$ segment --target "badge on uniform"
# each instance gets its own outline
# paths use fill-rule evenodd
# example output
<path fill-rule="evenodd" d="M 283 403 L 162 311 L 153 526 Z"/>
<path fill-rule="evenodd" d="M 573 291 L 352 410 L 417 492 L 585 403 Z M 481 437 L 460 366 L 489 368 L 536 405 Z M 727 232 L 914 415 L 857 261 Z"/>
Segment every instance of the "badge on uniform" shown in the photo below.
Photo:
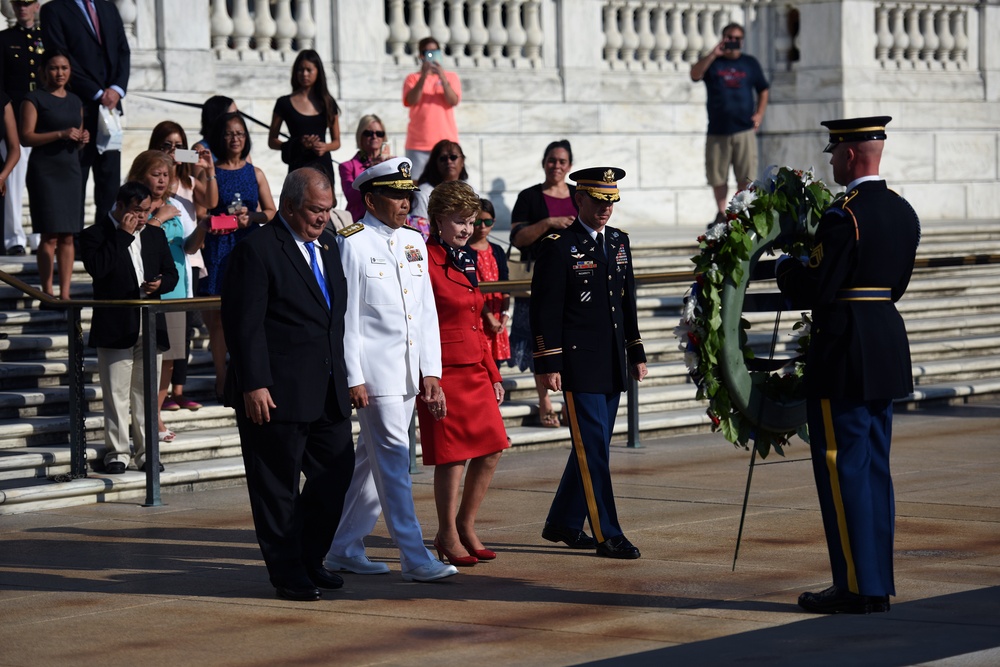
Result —
<path fill-rule="evenodd" d="M 588 270 L 595 269 L 597 266 L 596 262 L 590 261 L 578 261 L 573 265 L 573 269 L 577 271 Z"/>
<path fill-rule="evenodd" d="M 616 263 L 619 265 L 624 265 L 628 264 L 628 256 L 624 245 L 621 246 L 620 245 L 616 254 Z"/>
<path fill-rule="evenodd" d="M 419 249 L 412 245 L 406 245 L 404 249 L 407 261 L 412 262 L 423 261 L 422 254 Z"/>
<path fill-rule="evenodd" d="M 384 265 L 387 264 L 387 260 L 385 258 L 373 257 L 370 260 L 372 264 L 380 265 Z"/>
<path fill-rule="evenodd" d="M 822 262 L 823 256 L 823 250 L 822 243 L 818 243 L 811 251 L 808 264 L 810 268 L 818 268 Z"/>
<path fill-rule="evenodd" d="M 582 303 L 591 301 L 591 296 L 592 296 L 590 291 L 585 291 L 580 293 L 580 300 Z"/>

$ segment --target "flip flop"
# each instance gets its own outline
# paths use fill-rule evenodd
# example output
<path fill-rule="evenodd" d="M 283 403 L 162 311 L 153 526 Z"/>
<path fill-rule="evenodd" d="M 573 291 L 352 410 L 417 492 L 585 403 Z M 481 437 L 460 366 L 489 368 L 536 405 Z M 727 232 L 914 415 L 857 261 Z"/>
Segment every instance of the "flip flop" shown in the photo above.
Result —
<path fill-rule="evenodd" d="M 158 432 L 158 437 L 159 441 L 164 442 L 171 442 L 175 439 L 176 433 L 168 429 L 169 430 Z"/>
<path fill-rule="evenodd" d="M 548 428 L 558 428 L 561 426 L 558 413 L 550 410 L 550 411 L 539 414 L 539 419 L 541 426 Z"/>

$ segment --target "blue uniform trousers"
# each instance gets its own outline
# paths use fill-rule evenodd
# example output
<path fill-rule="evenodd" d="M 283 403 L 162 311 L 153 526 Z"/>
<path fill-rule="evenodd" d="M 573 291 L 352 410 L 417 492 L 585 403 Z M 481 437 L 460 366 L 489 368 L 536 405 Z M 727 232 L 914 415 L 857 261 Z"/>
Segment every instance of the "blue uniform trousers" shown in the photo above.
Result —
<path fill-rule="evenodd" d="M 617 393 L 605 394 L 585 393 L 565 391 L 566 413 L 570 428 L 573 447 L 547 517 L 547 523 L 574 530 L 582 529 L 585 518 L 589 520 L 594 538 L 600 542 L 623 534 L 618 521 L 609 467 L 609 447 L 621 394 Z"/>
<path fill-rule="evenodd" d="M 893 575 L 894 499 L 889 465 L 892 413 L 892 400 L 865 401 L 838 399 L 809 399 L 808 418 L 813 466 L 835 587 L 868 596 L 895 595 Z"/>

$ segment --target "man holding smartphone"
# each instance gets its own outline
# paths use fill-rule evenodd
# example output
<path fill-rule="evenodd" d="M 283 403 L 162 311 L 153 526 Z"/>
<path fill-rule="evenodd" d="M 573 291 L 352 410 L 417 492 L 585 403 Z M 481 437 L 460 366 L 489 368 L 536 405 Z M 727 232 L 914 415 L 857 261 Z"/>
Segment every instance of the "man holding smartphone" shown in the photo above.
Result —
<path fill-rule="evenodd" d="M 725 221 L 725 212 L 728 202 L 728 168 L 732 165 L 739 188 L 744 189 L 757 174 L 757 144 L 756 133 L 761 125 L 769 97 L 769 86 L 758 60 L 741 52 L 746 31 L 740 24 L 732 23 L 723 28 L 721 42 L 691 67 L 690 77 L 694 82 L 704 80 L 707 88 L 708 129 L 706 143 L 706 174 L 715 198 L 717 213 L 712 224 Z"/>
<path fill-rule="evenodd" d="M 445 138 L 458 144 L 459 138 L 453 108 L 459 104 L 461 97 L 461 86 L 459 78 L 454 72 L 444 71 L 441 47 L 433 37 L 427 37 L 419 41 L 418 51 L 421 64 L 420 71 L 408 75 L 403 84 L 403 104 L 410 109 L 405 148 L 405 153 L 412 163 L 412 176 L 414 180 L 419 178 L 435 144 Z"/>

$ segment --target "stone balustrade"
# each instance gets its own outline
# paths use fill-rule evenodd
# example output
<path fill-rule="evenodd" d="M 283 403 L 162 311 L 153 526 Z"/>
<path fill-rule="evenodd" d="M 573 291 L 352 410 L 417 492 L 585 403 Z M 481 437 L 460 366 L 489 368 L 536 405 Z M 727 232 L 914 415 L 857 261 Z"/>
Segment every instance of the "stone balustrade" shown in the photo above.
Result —
<path fill-rule="evenodd" d="M 875 57 L 885 69 L 916 70 L 952 70 L 968 68 L 970 39 L 969 20 L 970 12 L 974 14 L 977 6 L 972 2 L 954 3 L 879 3 L 875 9 L 875 26 L 877 37 Z"/>
<path fill-rule="evenodd" d="M 211 48 L 220 60 L 238 60 L 243 61 L 283 59 L 300 50 L 314 49 L 317 32 L 313 0 L 227 0 L 211 0 L 210 15 Z"/>

